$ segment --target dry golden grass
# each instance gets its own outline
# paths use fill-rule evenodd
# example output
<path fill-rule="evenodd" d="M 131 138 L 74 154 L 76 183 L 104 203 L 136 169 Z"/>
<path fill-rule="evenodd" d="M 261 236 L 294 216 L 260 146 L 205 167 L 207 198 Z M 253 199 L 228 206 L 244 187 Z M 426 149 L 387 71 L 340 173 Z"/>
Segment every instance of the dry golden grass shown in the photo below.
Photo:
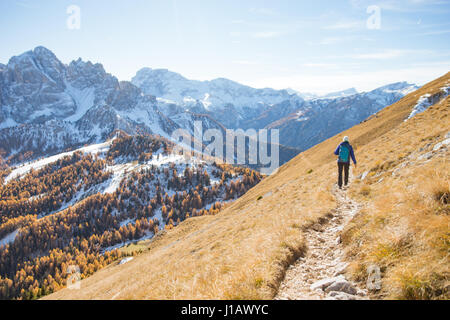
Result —
<path fill-rule="evenodd" d="M 445 186 L 448 181 L 448 157 L 437 158 L 422 166 L 402 168 L 392 177 L 392 173 L 406 157 L 427 144 L 439 140 L 449 129 L 448 100 L 405 123 L 403 122 L 421 94 L 437 92 L 450 78 L 449 73 L 375 115 L 371 119 L 328 140 L 299 155 L 216 216 L 207 216 L 189 219 L 151 241 L 143 244 L 148 249 L 124 265 L 112 265 L 82 281 L 80 290 L 62 290 L 45 298 L 54 299 L 269 299 L 274 296 L 287 267 L 306 250 L 301 233 L 337 206 L 330 190 L 336 179 L 336 163 L 332 153 L 344 135 L 350 136 L 360 165 L 357 174 L 371 169 L 371 174 L 363 181 L 357 180 L 350 191 L 355 198 L 367 205 L 355 218 L 343 234 L 356 279 L 364 280 L 366 264 L 373 262 L 380 264 L 383 272 L 383 289 L 379 296 L 401 298 L 434 298 L 448 283 L 449 220 L 439 201 L 434 200 L 439 192 L 433 189 L 436 181 L 440 181 L 438 190 L 448 191 Z"/>
<path fill-rule="evenodd" d="M 356 217 L 347 227 L 343 235 L 344 242 L 348 247 L 348 254 L 354 262 L 353 267 L 355 279 L 363 281 L 367 278 L 366 268 L 374 263 L 380 267 L 383 275 L 383 280 L 382 290 L 378 293 L 379 297 L 383 297 L 395 299 L 449 299 L 448 290 L 450 272 L 449 268 L 450 236 L 448 204 L 444 204 L 436 200 L 436 185 L 446 186 L 448 192 L 449 172 L 448 153 L 446 158 L 433 160 L 419 167 L 406 168 L 404 174 L 410 178 L 394 178 L 386 177 L 382 183 L 372 185 L 372 198 L 364 213 Z M 354 198 L 364 199 L 355 191 Z M 444 189 L 438 188 L 439 193 Z"/>
<path fill-rule="evenodd" d="M 312 201 L 308 205 L 300 203 L 301 195 L 294 193 L 291 186 L 282 186 L 270 195 L 263 191 L 263 199 L 256 201 L 260 193 L 250 192 L 245 203 L 239 201 L 221 214 L 190 219 L 149 243 L 149 250 L 125 265 L 109 267 L 82 282 L 82 290 L 61 291 L 49 298 L 58 298 L 58 295 L 70 294 L 70 298 L 93 298 L 108 299 L 114 297 L 118 299 L 214 299 L 258 299 L 271 298 L 288 265 L 301 255 L 304 249 L 301 228 L 312 223 L 326 211 L 326 205 L 316 210 L 306 210 L 304 206 L 312 206 Z M 328 190 L 323 190 L 309 200 L 329 204 L 329 209 L 334 206 Z M 275 200 L 278 196 L 289 200 L 282 204 Z M 295 201 L 299 203 L 298 208 L 287 207 Z M 268 204 L 267 198 L 275 198 Z"/>
<path fill-rule="evenodd" d="M 148 250 L 125 265 L 111 266 L 82 282 L 82 290 L 63 290 L 49 297 L 54 298 L 68 294 L 70 298 L 131 299 L 180 299 L 184 298 L 199 299 L 267 299 L 273 296 L 287 266 L 302 254 L 304 247 L 301 229 L 310 225 L 334 207 L 334 200 L 330 194 L 328 182 L 314 186 L 307 184 L 309 177 L 304 170 L 293 175 L 288 172 L 280 173 L 283 179 L 268 178 L 256 189 L 251 190 L 242 198 L 218 215 L 189 219 L 153 241 L 146 243 Z M 314 203 L 321 203 L 320 207 L 314 208 Z M 134 250 L 133 246 L 123 250 Z M 137 248 L 142 249 L 142 244 Z"/>
<path fill-rule="evenodd" d="M 366 159 L 361 165 L 360 172 L 367 171 L 371 172 L 364 181 L 357 180 L 350 190 L 353 197 L 366 205 L 364 213 L 357 216 L 346 228 L 343 238 L 353 263 L 352 268 L 356 280 L 365 281 L 367 276 L 366 269 L 373 264 L 379 265 L 382 272 L 382 288 L 377 297 L 396 299 L 449 299 L 450 271 L 450 248 L 449 187 L 450 181 L 449 150 L 442 151 L 428 160 L 420 157 L 433 149 L 434 145 L 443 140 L 446 133 L 450 131 L 450 98 L 446 99 L 425 112 L 394 129 L 386 135 L 374 140 L 362 147 L 359 151 Z"/>

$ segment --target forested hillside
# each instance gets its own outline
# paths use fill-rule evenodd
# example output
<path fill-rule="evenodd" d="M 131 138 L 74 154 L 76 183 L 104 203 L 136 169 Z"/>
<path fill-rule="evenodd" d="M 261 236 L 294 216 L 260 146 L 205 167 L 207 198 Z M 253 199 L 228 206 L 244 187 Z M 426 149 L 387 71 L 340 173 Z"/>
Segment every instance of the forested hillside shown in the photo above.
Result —
<path fill-rule="evenodd" d="M 262 176 L 253 170 L 216 163 L 209 164 L 195 157 L 187 160 L 180 156 L 172 154 L 173 144 L 163 138 L 152 136 L 130 136 L 122 134 L 110 143 L 110 147 L 97 153 L 78 151 L 35 169 L 29 164 L 30 170 L 12 177 L 11 169 L 4 168 L 1 172 L 0 199 L 0 299 L 34 299 L 58 290 L 67 284 L 67 268 L 72 265 L 79 266 L 82 278 L 86 277 L 117 259 L 123 254 L 116 249 L 134 241 L 152 238 L 161 230 L 173 228 L 189 217 L 216 214 L 226 203 L 242 195 L 261 180 Z"/>

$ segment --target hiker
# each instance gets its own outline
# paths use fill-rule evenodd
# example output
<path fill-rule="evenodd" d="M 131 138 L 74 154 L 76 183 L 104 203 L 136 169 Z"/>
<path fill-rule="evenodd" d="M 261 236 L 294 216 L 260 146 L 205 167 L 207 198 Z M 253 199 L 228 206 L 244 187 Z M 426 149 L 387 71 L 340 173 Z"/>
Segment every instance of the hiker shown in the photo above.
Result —
<path fill-rule="evenodd" d="M 344 185 L 347 186 L 348 182 L 349 171 L 350 163 L 350 156 L 356 168 L 357 164 L 353 149 L 349 142 L 349 137 L 345 136 L 342 143 L 335 150 L 334 154 L 338 156 L 338 185 L 341 190 L 343 182 L 342 175 L 344 170 Z"/>

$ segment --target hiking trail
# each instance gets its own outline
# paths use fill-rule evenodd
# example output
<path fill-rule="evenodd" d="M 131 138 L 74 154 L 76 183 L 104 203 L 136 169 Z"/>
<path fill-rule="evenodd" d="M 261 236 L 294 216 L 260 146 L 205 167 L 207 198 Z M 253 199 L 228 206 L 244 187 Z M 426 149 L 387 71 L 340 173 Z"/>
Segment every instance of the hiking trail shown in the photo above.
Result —
<path fill-rule="evenodd" d="M 322 224 L 317 223 L 304 232 L 307 249 L 306 254 L 298 259 L 286 272 L 285 278 L 280 285 L 278 293 L 274 299 L 277 300 L 320 300 L 324 299 L 339 300 L 347 300 L 366 299 L 367 291 L 362 289 L 358 288 L 356 284 L 346 279 L 345 274 L 348 263 L 345 262 L 345 257 L 344 248 L 340 240 L 339 234 L 356 213 L 359 211 L 359 205 L 346 194 L 346 191 L 340 190 L 337 186 L 333 186 L 333 193 L 337 202 L 337 207 L 329 218 Z"/>

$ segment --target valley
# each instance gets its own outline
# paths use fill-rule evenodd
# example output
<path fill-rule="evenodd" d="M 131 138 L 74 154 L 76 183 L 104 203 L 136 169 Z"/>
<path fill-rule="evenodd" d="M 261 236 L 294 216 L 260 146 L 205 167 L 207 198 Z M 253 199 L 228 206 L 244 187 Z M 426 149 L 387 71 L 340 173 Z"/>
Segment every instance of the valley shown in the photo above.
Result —
<path fill-rule="evenodd" d="M 166 69 L 143 68 L 129 81 L 121 81 L 105 71 L 101 64 L 79 59 L 64 65 L 47 47 L 37 47 L 0 65 L 0 299 L 414 299 L 448 299 L 448 204 L 449 114 L 449 73 L 421 87 L 405 82 L 396 82 L 365 92 L 350 89 L 323 95 L 306 94 L 292 90 L 257 89 L 223 78 L 206 81 L 191 80 Z M 243 138 L 245 164 L 233 165 L 240 152 L 234 143 L 219 142 L 217 151 L 233 151 L 228 163 L 211 155 L 205 158 L 205 140 L 188 155 L 178 153 L 179 149 L 193 146 L 200 126 L 202 132 L 211 129 L 223 136 L 231 130 L 276 130 L 280 140 L 256 149 L 260 156 L 274 156 L 279 150 L 279 166 L 265 176 L 262 162 L 249 163 L 254 140 Z M 349 190 L 337 191 L 334 150 L 343 137 L 348 135 L 358 157 L 358 167 L 353 169 Z M 369 287 L 367 279 L 375 265 L 380 274 L 380 288 Z M 79 270 L 80 288 L 72 291 L 68 280 L 74 267 Z M 180 129 L 193 139 L 184 144 L 173 137 Z"/>
<path fill-rule="evenodd" d="M 79 266 L 82 279 L 124 255 L 117 250 L 134 242 L 152 238 L 162 231 L 171 229 L 190 217 L 216 214 L 231 201 L 241 196 L 262 179 L 261 175 L 253 170 L 222 164 L 210 164 L 195 157 L 188 159 L 173 153 L 173 142 L 151 136 L 131 136 L 118 132 L 109 142 L 46 158 L 22 166 L 5 175 L 0 188 L 0 226 L 1 298 L 34 299 L 55 291 L 65 285 L 67 267 L 74 265 Z"/>

